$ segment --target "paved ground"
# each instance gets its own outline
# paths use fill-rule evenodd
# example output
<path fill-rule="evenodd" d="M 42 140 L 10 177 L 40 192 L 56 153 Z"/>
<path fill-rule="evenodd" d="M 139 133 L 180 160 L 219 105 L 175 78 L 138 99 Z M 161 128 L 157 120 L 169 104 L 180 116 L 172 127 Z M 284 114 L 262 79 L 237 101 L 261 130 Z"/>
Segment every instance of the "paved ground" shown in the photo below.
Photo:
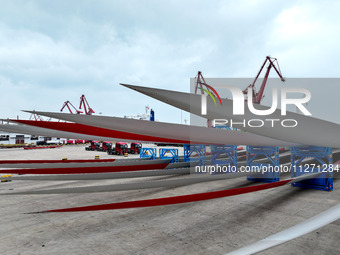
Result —
<path fill-rule="evenodd" d="M 334 182 L 335 190 L 331 192 L 303 189 L 286 186 L 270 190 L 213 200 L 187 204 L 146 208 L 93 212 L 27 214 L 28 212 L 77 206 L 81 206 L 194 193 L 247 186 L 253 184 L 242 178 L 219 181 L 170 189 L 161 188 L 146 190 L 91 194 L 0 196 L 0 238 L 0 254 L 177 254 L 223 254 L 264 238 L 269 235 L 278 232 L 305 220 L 335 205 L 340 202 L 340 181 L 336 178 Z M 268 250 L 259 254 L 339 254 L 340 248 L 340 220 L 295 240 Z M 0 159 L 60 159 L 66 156 L 70 159 L 91 158 L 98 154 L 102 158 L 113 157 L 101 152 L 85 152 L 83 145 L 54 149 L 25 151 L 21 149 L 12 149 L 0 150 Z M 65 187 L 71 185 L 99 184 L 136 182 L 142 179 L 122 180 L 108 181 L 90 181 L 54 182 L 14 181 L 0 184 L 1 192 L 50 187 Z M 158 177 L 152 179 L 179 178 L 177 177 Z"/>

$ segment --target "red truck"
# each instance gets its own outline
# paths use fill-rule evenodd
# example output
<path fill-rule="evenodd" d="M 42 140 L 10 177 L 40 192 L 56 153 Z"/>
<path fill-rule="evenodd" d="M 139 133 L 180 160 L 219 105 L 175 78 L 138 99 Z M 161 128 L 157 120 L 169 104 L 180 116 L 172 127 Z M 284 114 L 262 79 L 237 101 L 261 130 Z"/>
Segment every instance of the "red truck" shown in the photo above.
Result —
<path fill-rule="evenodd" d="M 100 151 L 104 151 L 105 152 L 112 148 L 112 142 L 108 141 L 104 141 L 103 143 L 102 141 L 102 146 L 100 147 Z"/>
<path fill-rule="evenodd" d="M 85 150 L 90 151 L 95 151 L 99 150 L 100 146 L 100 142 L 98 141 L 91 141 L 91 142 L 90 146 L 86 147 L 85 146 Z"/>
<path fill-rule="evenodd" d="M 116 142 L 116 143 L 115 147 L 111 147 L 113 148 L 107 150 L 107 153 L 110 155 L 123 155 L 128 152 L 128 146 L 126 142 Z"/>
<path fill-rule="evenodd" d="M 142 144 L 138 142 L 134 142 L 132 143 L 131 144 L 129 150 L 128 148 L 128 153 L 133 154 L 140 154 L 141 148 L 142 148 Z"/>

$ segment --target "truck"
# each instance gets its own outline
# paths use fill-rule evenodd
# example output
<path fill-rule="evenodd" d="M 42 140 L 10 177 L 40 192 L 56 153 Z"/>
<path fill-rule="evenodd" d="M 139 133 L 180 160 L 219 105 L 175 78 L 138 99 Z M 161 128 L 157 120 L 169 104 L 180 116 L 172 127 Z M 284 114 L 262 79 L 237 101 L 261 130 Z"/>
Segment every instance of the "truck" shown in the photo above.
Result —
<path fill-rule="evenodd" d="M 86 147 L 85 146 L 85 150 L 90 151 L 95 151 L 99 150 L 100 146 L 100 142 L 98 141 L 91 141 L 90 146 Z"/>
<path fill-rule="evenodd" d="M 112 148 L 112 142 L 108 141 L 104 141 L 103 140 L 102 145 L 99 149 L 101 150 L 99 151 L 103 151 L 105 152 Z"/>
<path fill-rule="evenodd" d="M 128 146 L 126 142 L 116 142 L 115 147 L 111 147 L 113 148 L 107 150 L 107 153 L 110 155 L 123 155 L 128 152 Z"/>
<path fill-rule="evenodd" d="M 132 142 L 129 149 L 128 148 L 128 153 L 133 154 L 140 154 L 141 148 L 142 148 L 142 144 L 138 142 Z"/>

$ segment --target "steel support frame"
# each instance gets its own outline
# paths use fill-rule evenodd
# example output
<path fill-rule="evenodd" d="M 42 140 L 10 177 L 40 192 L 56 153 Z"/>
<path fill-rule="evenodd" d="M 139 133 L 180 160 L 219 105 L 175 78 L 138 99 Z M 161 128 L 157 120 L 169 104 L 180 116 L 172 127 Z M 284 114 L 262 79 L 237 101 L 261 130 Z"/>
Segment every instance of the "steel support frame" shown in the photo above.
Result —
<path fill-rule="evenodd" d="M 149 158 L 151 160 L 157 159 L 157 152 L 156 148 L 142 148 L 140 154 L 140 158 Z"/>
<path fill-rule="evenodd" d="M 178 149 L 175 149 L 171 148 L 173 149 L 160 148 L 159 151 L 159 159 L 173 159 L 169 162 L 172 163 L 178 162 Z M 173 156 L 167 156 L 166 153 L 169 153 Z"/>
<path fill-rule="evenodd" d="M 232 170 L 233 168 L 237 168 L 238 157 L 237 150 L 237 146 L 235 145 L 211 145 L 211 165 L 215 165 L 230 166 L 229 169 Z M 218 157 L 225 154 L 227 157 L 227 159 L 222 160 Z M 231 172 L 233 171 L 229 171 L 227 172 Z"/>
<path fill-rule="evenodd" d="M 185 144 L 183 145 L 184 153 L 184 161 L 187 162 L 195 161 L 196 163 L 198 160 L 198 166 L 201 166 L 206 165 L 206 145 L 196 144 Z M 191 157 L 193 153 L 196 153 L 198 157 L 196 158 Z"/>
<path fill-rule="evenodd" d="M 279 147 L 269 146 L 246 146 L 247 154 L 246 152 L 247 162 L 247 166 L 254 169 L 259 170 L 264 167 L 267 167 L 267 170 L 265 172 L 251 175 L 247 176 L 248 181 L 261 182 L 265 182 L 269 183 L 279 181 L 280 179 L 280 173 L 277 171 L 275 171 L 275 168 L 279 169 Z M 265 156 L 269 161 L 269 163 L 264 163 L 254 162 L 258 156 Z"/>
<path fill-rule="evenodd" d="M 297 182 L 292 184 L 292 186 L 313 189 L 328 191 L 333 191 L 333 172 L 331 167 L 333 162 L 332 155 L 332 148 L 328 147 L 314 146 L 306 146 L 304 147 L 291 147 L 291 176 L 294 177 L 303 175 L 303 174 L 320 172 L 320 175 L 316 178 L 308 180 Z M 313 158 L 320 164 L 303 164 L 302 160 L 306 158 Z"/>

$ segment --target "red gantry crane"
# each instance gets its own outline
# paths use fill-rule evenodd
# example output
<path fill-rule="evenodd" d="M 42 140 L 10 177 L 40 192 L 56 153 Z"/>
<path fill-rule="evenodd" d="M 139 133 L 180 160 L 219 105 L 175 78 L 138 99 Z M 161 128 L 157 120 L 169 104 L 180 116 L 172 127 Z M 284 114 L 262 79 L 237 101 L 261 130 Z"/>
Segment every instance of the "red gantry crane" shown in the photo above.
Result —
<path fill-rule="evenodd" d="M 250 84 L 244 91 L 243 89 L 243 94 L 247 95 L 248 88 L 251 88 L 253 93 L 252 96 L 253 94 L 252 102 L 258 104 L 260 104 L 262 99 L 264 96 L 263 94 L 268 78 L 271 68 L 275 68 L 274 69 L 280 78 L 283 83 L 285 80 L 282 75 L 279 66 L 278 62 L 276 58 L 272 58 L 269 56 L 267 56 L 252 84 Z M 261 73 L 267 63 L 269 63 L 267 70 L 263 79 L 263 80 L 262 84 L 258 93 L 256 93 L 255 88 L 255 84 Z M 275 61 L 277 65 L 277 67 L 276 68 Z"/>
<path fill-rule="evenodd" d="M 75 108 L 71 102 L 69 101 L 65 101 L 63 106 L 60 111 L 61 113 L 65 107 L 67 107 L 70 113 L 73 114 L 73 112 L 71 108 L 70 109 L 70 105 L 76 112 L 76 114 L 79 114 L 83 112 Z"/>
<path fill-rule="evenodd" d="M 85 95 L 82 95 L 80 98 L 80 104 L 79 109 L 83 108 L 82 107 L 82 105 L 83 105 L 85 113 L 85 114 L 90 115 L 93 113 L 95 113 L 95 111 L 90 107 L 86 98 Z"/>

